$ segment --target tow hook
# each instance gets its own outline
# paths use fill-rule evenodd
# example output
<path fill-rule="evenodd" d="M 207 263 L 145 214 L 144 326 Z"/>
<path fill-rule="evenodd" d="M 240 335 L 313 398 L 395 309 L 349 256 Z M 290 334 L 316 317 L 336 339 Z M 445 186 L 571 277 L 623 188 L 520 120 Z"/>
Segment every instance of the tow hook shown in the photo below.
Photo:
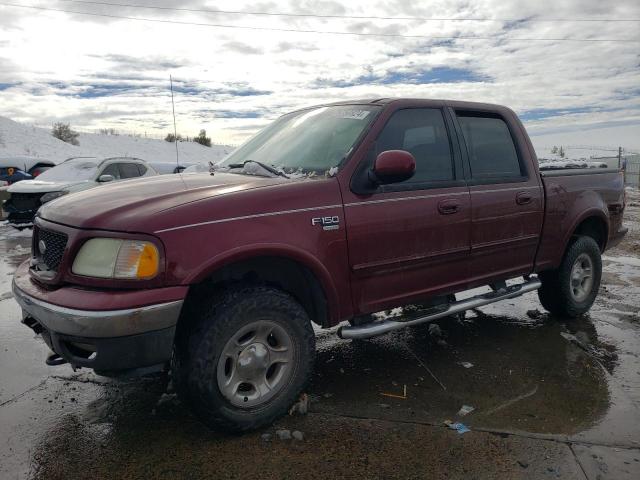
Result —
<path fill-rule="evenodd" d="M 69 362 L 56 353 L 52 353 L 47 357 L 46 362 L 47 366 L 55 366 L 62 365 L 67 363 Z"/>

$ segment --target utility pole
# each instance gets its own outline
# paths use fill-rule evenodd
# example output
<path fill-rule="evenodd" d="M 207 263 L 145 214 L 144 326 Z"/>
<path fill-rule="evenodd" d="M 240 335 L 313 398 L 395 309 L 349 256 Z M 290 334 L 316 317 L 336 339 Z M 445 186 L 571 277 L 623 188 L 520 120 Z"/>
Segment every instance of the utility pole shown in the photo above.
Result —
<path fill-rule="evenodd" d="M 622 167 L 622 147 L 619 146 L 618 151 L 618 169 L 621 169 Z"/>

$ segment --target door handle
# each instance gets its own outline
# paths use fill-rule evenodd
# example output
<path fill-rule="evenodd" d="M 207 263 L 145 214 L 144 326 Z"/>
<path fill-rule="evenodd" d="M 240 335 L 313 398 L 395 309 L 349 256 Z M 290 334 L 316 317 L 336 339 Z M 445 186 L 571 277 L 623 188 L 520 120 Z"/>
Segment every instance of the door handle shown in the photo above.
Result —
<path fill-rule="evenodd" d="M 533 198 L 531 194 L 524 192 L 520 192 L 516 194 L 516 203 L 519 205 L 523 205 L 530 204 L 533 200 Z"/>
<path fill-rule="evenodd" d="M 438 210 L 440 214 L 445 215 L 453 214 L 457 213 L 460 209 L 461 204 L 454 200 L 444 200 L 438 203 Z"/>

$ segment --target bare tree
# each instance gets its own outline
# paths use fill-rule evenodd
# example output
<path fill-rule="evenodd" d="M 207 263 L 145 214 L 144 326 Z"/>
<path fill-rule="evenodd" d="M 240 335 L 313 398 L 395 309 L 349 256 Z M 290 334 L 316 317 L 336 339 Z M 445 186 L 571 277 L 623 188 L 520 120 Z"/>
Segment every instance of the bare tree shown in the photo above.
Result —
<path fill-rule="evenodd" d="M 60 122 L 53 124 L 52 132 L 52 136 L 72 145 L 79 145 L 78 137 L 79 133 L 71 129 L 70 124 L 67 124 Z"/>

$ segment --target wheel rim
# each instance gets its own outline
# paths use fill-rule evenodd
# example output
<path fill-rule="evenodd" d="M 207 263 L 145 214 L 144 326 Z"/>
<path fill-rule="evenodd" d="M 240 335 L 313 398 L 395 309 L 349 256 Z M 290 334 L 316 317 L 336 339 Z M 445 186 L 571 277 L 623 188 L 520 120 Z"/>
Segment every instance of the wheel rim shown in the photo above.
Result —
<path fill-rule="evenodd" d="M 219 389 L 223 396 L 235 406 L 245 408 L 255 407 L 264 404 L 276 395 L 289 380 L 293 369 L 293 361 L 294 355 L 292 339 L 284 328 L 272 321 L 260 320 L 245 325 L 234 334 L 226 344 L 219 359 L 217 369 L 217 380 Z"/>
<path fill-rule="evenodd" d="M 585 253 L 579 255 L 572 266 L 570 280 L 570 291 L 572 296 L 575 301 L 580 302 L 584 301 L 591 293 L 593 286 L 593 262 L 590 256 Z"/>

